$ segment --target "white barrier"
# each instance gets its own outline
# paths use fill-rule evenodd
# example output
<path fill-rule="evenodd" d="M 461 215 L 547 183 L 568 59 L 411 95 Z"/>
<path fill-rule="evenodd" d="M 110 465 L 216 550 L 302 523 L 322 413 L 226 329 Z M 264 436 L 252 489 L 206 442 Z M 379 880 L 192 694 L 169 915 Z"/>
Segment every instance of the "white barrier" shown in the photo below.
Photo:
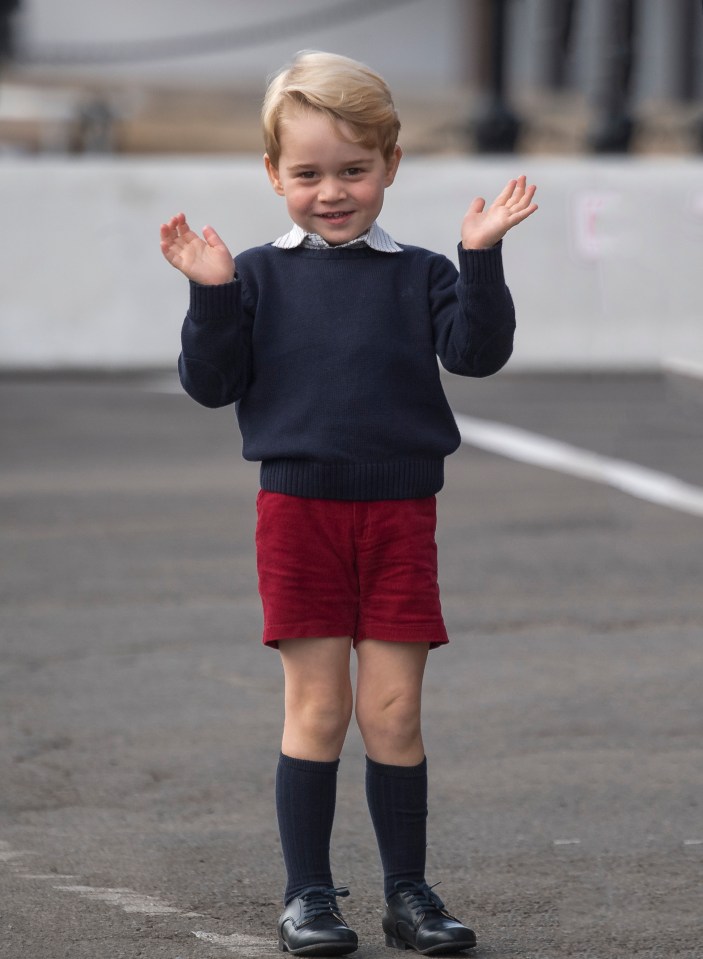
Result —
<path fill-rule="evenodd" d="M 583 159 L 405 157 L 395 184 L 388 192 L 381 222 L 399 241 L 424 245 L 455 257 L 462 212 L 476 193 L 491 199 L 509 177 L 524 171 L 538 186 L 539 213 L 506 237 L 505 249 L 506 274 L 517 305 L 519 331 L 511 369 L 649 369 L 671 359 L 703 363 L 703 331 L 699 287 L 703 246 L 703 162 L 693 159 Z M 160 257 L 158 225 L 172 213 L 185 210 L 194 228 L 212 222 L 234 252 L 274 238 L 289 229 L 284 202 L 273 194 L 258 157 L 206 159 L 4 159 L 0 179 L 2 295 L 0 318 L 0 368 L 12 369 L 173 367 L 179 348 L 179 329 L 187 301 L 187 282 Z"/>

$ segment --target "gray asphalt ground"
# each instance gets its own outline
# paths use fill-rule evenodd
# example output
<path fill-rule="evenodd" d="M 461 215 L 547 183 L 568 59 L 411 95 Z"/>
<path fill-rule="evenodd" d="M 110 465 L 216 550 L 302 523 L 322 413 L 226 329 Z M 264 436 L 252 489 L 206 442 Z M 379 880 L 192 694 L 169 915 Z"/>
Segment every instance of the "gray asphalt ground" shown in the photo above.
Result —
<path fill-rule="evenodd" d="M 278 655 L 263 648 L 253 549 L 257 468 L 242 461 L 232 410 L 208 411 L 173 391 L 171 376 L 4 377 L 0 380 L 1 638 L 0 697 L 0 955 L 5 959 L 206 959 L 277 956 L 274 935 L 283 876 L 272 802 L 282 713 Z M 703 519 L 641 501 L 609 488 L 464 447 L 448 463 L 438 530 L 443 605 L 453 643 L 430 655 L 424 709 L 431 782 L 428 877 L 454 912 L 477 929 L 476 959 L 699 959 L 703 953 Z M 446 380 L 455 411 L 508 423 L 666 472 L 703 488 L 703 382 L 672 376 L 518 376 L 506 374 L 484 381 Z M 335 880 L 352 888 L 344 913 L 360 935 L 359 959 L 393 956 L 382 941 L 380 868 L 364 799 L 362 745 L 353 731 L 343 755 L 334 843 Z"/>

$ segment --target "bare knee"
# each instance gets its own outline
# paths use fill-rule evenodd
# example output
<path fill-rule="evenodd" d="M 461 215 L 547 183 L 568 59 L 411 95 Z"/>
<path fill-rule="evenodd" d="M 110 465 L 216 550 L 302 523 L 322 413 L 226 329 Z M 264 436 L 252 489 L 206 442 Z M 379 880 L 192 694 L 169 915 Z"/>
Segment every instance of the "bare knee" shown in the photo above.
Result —
<path fill-rule="evenodd" d="M 419 696 L 400 690 L 392 691 L 372 701 L 360 696 L 357 702 L 356 715 L 358 725 L 368 753 L 371 757 L 381 762 L 408 764 L 421 761 L 424 755 L 421 732 L 421 713 Z"/>
<path fill-rule="evenodd" d="M 283 749 L 284 753 L 302 758 L 326 760 L 336 759 L 341 751 L 352 714 L 352 698 L 351 691 L 322 690 L 308 689 L 298 695 L 286 695 L 286 704 Z"/>

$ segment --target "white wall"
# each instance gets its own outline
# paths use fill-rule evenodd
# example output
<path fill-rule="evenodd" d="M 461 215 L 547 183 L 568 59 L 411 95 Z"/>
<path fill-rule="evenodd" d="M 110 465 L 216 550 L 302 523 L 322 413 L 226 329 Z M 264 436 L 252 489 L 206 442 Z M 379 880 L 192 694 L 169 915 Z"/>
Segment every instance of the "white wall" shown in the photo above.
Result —
<path fill-rule="evenodd" d="M 525 171 L 539 186 L 540 211 L 506 238 L 506 274 L 517 304 L 519 332 L 511 368 L 651 368 L 670 358 L 703 362 L 701 291 L 703 236 L 703 163 L 699 160 L 550 160 L 524 157 L 517 159 L 406 158 L 387 197 L 381 223 L 401 242 L 418 243 L 454 256 L 461 217 L 473 195 L 495 196 L 508 176 Z M 187 299 L 187 281 L 161 258 L 158 243 L 159 222 L 183 208 L 196 228 L 212 222 L 234 251 L 275 238 L 289 227 L 283 201 L 272 193 L 259 160 L 248 157 L 229 159 L 5 159 L 0 180 L 2 291 L 0 314 L 0 368 L 115 367 L 173 366 L 179 350 L 179 330 Z"/>

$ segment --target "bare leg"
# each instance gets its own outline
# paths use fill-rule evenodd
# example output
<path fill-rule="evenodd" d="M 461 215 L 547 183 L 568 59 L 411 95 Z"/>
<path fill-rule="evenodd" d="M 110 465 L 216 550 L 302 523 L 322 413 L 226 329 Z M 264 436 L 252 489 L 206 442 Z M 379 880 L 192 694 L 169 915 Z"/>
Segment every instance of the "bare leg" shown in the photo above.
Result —
<path fill-rule="evenodd" d="M 356 717 L 369 758 L 379 763 L 402 766 L 415 766 L 424 760 L 424 748 L 421 730 L 421 691 L 429 644 L 381 642 L 370 638 L 359 643 L 357 648 L 358 662 Z"/>
<path fill-rule="evenodd" d="M 339 758 L 351 717 L 353 700 L 350 676 L 351 637 L 296 639 L 280 641 L 279 648 L 285 679 L 285 719 L 281 751 L 287 756 L 329 763 Z"/>

